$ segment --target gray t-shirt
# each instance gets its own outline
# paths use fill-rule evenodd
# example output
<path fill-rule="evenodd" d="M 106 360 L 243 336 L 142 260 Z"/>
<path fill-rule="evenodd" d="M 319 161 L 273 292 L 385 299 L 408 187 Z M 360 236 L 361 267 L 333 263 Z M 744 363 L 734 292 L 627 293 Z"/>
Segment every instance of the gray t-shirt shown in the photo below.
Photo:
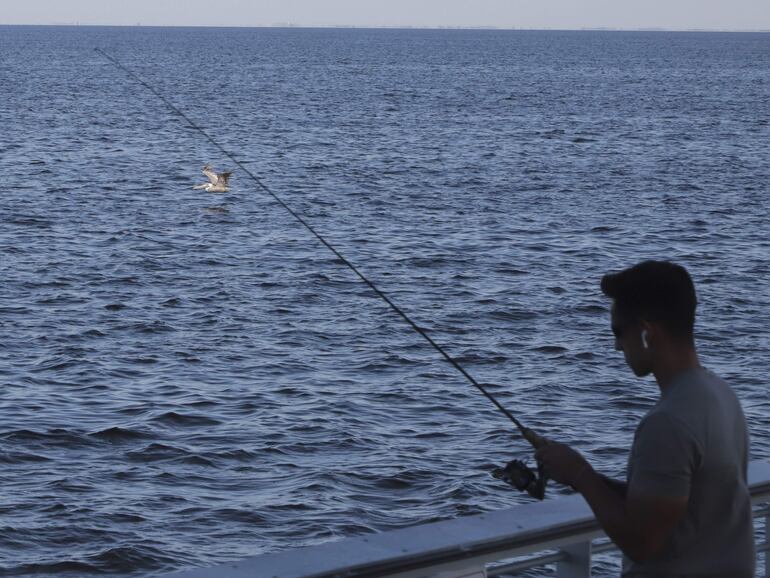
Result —
<path fill-rule="evenodd" d="M 755 558 L 751 504 L 747 482 L 748 436 L 745 418 L 737 397 L 723 380 L 706 369 L 698 368 L 679 374 L 662 393 L 661 398 L 642 420 L 636 431 L 628 466 L 628 490 L 652 495 L 674 497 L 689 496 L 686 516 L 673 532 L 662 552 L 653 559 L 638 563 L 625 559 L 623 576 L 631 578 L 708 577 L 753 578 Z"/>

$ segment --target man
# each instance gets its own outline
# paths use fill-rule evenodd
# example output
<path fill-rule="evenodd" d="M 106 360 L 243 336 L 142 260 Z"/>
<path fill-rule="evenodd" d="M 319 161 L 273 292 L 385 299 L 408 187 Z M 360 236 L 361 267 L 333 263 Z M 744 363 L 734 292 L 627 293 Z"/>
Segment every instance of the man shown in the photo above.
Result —
<path fill-rule="evenodd" d="M 623 576 L 637 578 L 753 578 L 755 559 L 751 506 L 746 477 L 748 458 L 748 437 L 745 419 L 736 396 L 724 381 L 700 365 L 693 339 L 696 299 L 693 283 L 685 268 L 668 262 L 646 261 L 620 272 L 602 277 L 601 291 L 612 299 L 611 320 L 616 349 L 623 352 L 627 364 L 638 377 L 654 374 L 661 396 L 637 427 L 629 460 L 626 485 L 600 476 L 580 454 L 566 445 L 549 441 L 536 453 L 548 477 L 570 486 L 583 495 L 607 534 L 625 555 Z"/>

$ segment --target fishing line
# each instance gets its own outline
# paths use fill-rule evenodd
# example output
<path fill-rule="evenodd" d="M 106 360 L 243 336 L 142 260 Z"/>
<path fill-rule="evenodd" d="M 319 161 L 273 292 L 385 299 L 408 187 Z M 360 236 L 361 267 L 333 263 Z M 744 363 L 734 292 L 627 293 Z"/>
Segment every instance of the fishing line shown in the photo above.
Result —
<path fill-rule="evenodd" d="M 528 428 L 524 427 L 520 421 L 504 407 L 475 379 L 452 357 L 383 292 L 302 217 L 269 188 L 261 179 L 256 176 L 186 114 L 173 104 L 162 94 L 147 82 L 116 59 L 98 47 L 94 50 L 154 94 L 170 109 L 182 118 L 193 128 L 199 132 L 224 155 L 227 157 L 255 182 L 259 187 L 276 201 L 309 231 L 345 265 L 351 270 L 372 290 L 435 349 L 474 386 L 492 402 L 517 428 L 523 437 L 536 447 L 542 442 L 542 438 Z"/>

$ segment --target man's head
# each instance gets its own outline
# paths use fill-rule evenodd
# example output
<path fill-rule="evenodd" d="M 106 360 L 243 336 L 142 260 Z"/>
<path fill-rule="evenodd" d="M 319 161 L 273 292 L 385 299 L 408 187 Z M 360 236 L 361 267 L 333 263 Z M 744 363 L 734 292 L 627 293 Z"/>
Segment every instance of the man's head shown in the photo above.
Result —
<path fill-rule="evenodd" d="M 601 288 L 604 294 L 613 299 L 612 310 L 612 329 L 615 336 L 616 349 L 623 351 L 627 362 L 636 375 L 641 376 L 651 373 L 655 351 L 672 345 L 692 347 L 697 300 L 693 283 L 686 269 L 673 263 L 662 261 L 646 261 L 619 272 L 607 274 L 601 279 Z"/>

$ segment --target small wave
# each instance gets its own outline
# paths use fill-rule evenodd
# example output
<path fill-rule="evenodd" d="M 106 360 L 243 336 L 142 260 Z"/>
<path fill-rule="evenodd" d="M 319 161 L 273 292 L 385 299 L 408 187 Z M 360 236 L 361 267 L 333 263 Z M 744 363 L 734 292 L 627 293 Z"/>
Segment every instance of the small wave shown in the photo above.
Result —
<path fill-rule="evenodd" d="M 727 208 L 723 208 L 715 209 L 710 211 L 710 214 L 717 215 L 734 215 L 738 212 L 737 211 L 734 207 L 725 207 Z"/>
<path fill-rule="evenodd" d="M 415 484 L 411 481 L 406 476 L 396 475 L 398 476 L 384 477 L 377 478 L 374 483 L 375 486 L 381 488 L 391 490 L 397 490 L 410 488 Z"/>
<path fill-rule="evenodd" d="M 147 521 L 147 518 L 136 514 L 124 513 L 118 513 L 110 515 L 110 521 L 117 523 L 128 523 L 132 524 L 137 523 L 142 523 Z"/>
<path fill-rule="evenodd" d="M 591 352 L 582 352 L 575 355 L 575 358 L 581 360 L 592 360 L 596 358 L 595 354 Z"/>
<path fill-rule="evenodd" d="M 284 386 L 272 391 L 276 394 L 284 396 L 299 397 L 311 397 L 311 394 L 307 391 L 298 387 L 288 386 Z"/>
<path fill-rule="evenodd" d="M 190 402 L 184 404 L 186 407 L 205 408 L 215 407 L 219 405 L 219 403 L 208 399 L 198 400 Z"/>
<path fill-rule="evenodd" d="M 34 373 L 47 372 L 58 372 L 73 367 L 87 363 L 85 360 L 65 357 L 58 357 L 57 357 L 41 361 L 33 368 L 30 371 Z"/>
<path fill-rule="evenodd" d="M 206 517 L 228 521 L 250 524 L 268 524 L 269 518 L 251 509 L 229 508 L 222 508 L 208 513 Z"/>
<path fill-rule="evenodd" d="M 212 454 L 210 453 L 205 455 L 218 459 L 242 462 L 249 462 L 256 459 L 256 455 L 252 452 L 241 449 L 237 449 L 233 450 L 229 450 Z"/>
<path fill-rule="evenodd" d="M 300 453 L 308 453 L 307 451 L 303 451 L 306 446 L 299 446 L 299 450 L 296 446 L 286 446 L 282 447 L 274 446 L 263 446 L 259 451 L 266 454 L 273 454 L 288 455 L 292 453 L 295 449 Z"/>
<path fill-rule="evenodd" d="M 136 277 L 132 276 L 123 276 L 125 277 L 109 278 L 104 280 L 101 284 L 109 286 L 138 285 L 142 284 L 140 280 Z"/>
<path fill-rule="evenodd" d="M 417 268 L 433 268 L 438 267 L 447 263 L 446 259 L 440 257 L 436 258 L 425 257 L 414 257 L 406 260 L 409 266 Z"/>
<path fill-rule="evenodd" d="M 427 432 L 423 433 L 414 434 L 412 437 L 416 439 L 435 439 L 448 438 L 453 437 L 449 434 L 444 432 Z"/>
<path fill-rule="evenodd" d="M 9 218 L 5 221 L 7 224 L 39 228 L 42 229 L 47 229 L 53 227 L 53 222 L 44 218 L 32 216 L 20 216 Z"/>
<path fill-rule="evenodd" d="M 460 364 L 503 364 L 510 360 L 507 356 L 496 354 L 483 354 L 469 353 L 471 354 L 466 354 L 455 357 L 455 360 Z"/>
<path fill-rule="evenodd" d="M 160 359 L 154 356 L 143 356 L 141 357 L 136 357 L 131 359 L 132 363 L 142 364 L 146 365 L 158 363 Z"/>
<path fill-rule="evenodd" d="M 49 281 L 45 281 L 25 282 L 24 286 L 29 289 L 34 290 L 50 288 L 59 288 L 70 287 L 74 280 L 75 279 L 63 278 L 59 278 L 54 280 Z"/>
<path fill-rule="evenodd" d="M 153 443 L 140 450 L 133 451 L 126 453 L 127 457 L 133 461 L 148 462 L 168 460 L 188 456 L 189 452 L 183 449 L 172 446 L 159 443 Z"/>
<path fill-rule="evenodd" d="M 87 575 L 97 574 L 99 570 L 96 566 L 83 562 L 71 560 L 58 562 L 26 564 L 14 567 L 4 567 L 0 568 L 0 576 L 16 576 L 35 575 L 62 576 L 63 574 L 76 573 L 79 575 Z"/>
<path fill-rule="evenodd" d="M 200 415 L 187 415 L 172 411 L 157 416 L 153 418 L 153 421 L 176 426 L 194 427 L 199 426 L 211 426 L 220 425 L 222 422 L 216 419 Z"/>
<path fill-rule="evenodd" d="M 45 484 L 45 488 L 72 493 L 89 493 L 97 489 L 96 486 L 88 484 L 81 484 L 73 482 L 66 478 L 55 480 Z"/>
<path fill-rule="evenodd" d="M 15 430 L 4 434 L 0 437 L 5 440 L 14 442 L 35 443 L 41 446 L 62 447 L 72 448 L 84 445 L 92 445 L 92 442 L 85 436 L 77 432 L 57 428 L 44 432 L 40 432 L 24 429 Z"/>
<path fill-rule="evenodd" d="M 520 310 L 513 309 L 509 310 L 499 310 L 489 313 L 488 316 L 494 319 L 510 321 L 530 320 L 536 318 L 537 314 L 535 312 L 527 310 Z"/>
<path fill-rule="evenodd" d="M 162 549 L 146 545 L 133 545 L 112 548 L 98 554 L 88 557 L 93 565 L 88 565 L 100 572 L 113 574 L 135 572 L 139 570 L 152 570 L 177 565 L 179 558 Z"/>
<path fill-rule="evenodd" d="M 159 333 L 173 332 L 177 329 L 159 320 L 154 321 L 134 323 L 128 329 L 142 333 L 154 334 Z"/>
<path fill-rule="evenodd" d="M 114 443 L 120 443 L 144 439 L 154 437 L 150 434 L 142 431 L 124 428 L 115 426 L 113 427 L 89 434 L 91 437 Z"/>
<path fill-rule="evenodd" d="M 519 269 L 503 266 L 494 268 L 495 273 L 499 273 L 504 275 L 519 276 L 528 275 L 530 272 Z"/>
<path fill-rule="evenodd" d="M 188 456 L 184 456 L 171 460 L 176 463 L 213 468 L 217 466 L 213 461 L 199 455 L 192 455 Z"/>
<path fill-rule="evenodd" d="M 629 398 L 616 398 L 610 400 L 610 404 L 615 407 L 621 409 L 635 410 L 648 408 L 648 404 L 642 400 L 633 399 Z"/>
<path fill-rule="evenodd" d="M 540 346 L 531 348 L 532 351 L 541 352 L 539 353 L 557 354 L 567 352 L 568 350 L 567 348 L 560 346 L 548 345 Z"/>
<path fill-rule="evenodd" d="M 588 313 L 602 313 L 602 314 L 607 312 L 607 307 L 599 305 L 591 304 L 589 305 L 585 305 L 579 306 L 574 309 L 575 312 Z"/>
<path fill-rule="evenodd" d="M 683 183 L 676 186 L 676 190 L 682 192 L 703 191 L 704 189 L 697 185 L 690 183 Z"/>
<path fill-rule="evenodd" d="M 30 309 L 26 307 L 0 307 L 0 315 L 25 315 L 30 313 Z"/>
<path fill-rule="evenodd" d="M 200 358 L 194 355 L 187 352 L 177 351 L 175 355 L 187 363 L 197 363 L 202 362 Z"/>
<path fill-rule="evenodd" d="M 49 461 L 52 460 L 45 456 L 30 453 L 9 451 L 11 452 L 0 452 L 0 464 L 10 464 L 33 463 Z"/>
<path fill-rule="evenodd" d="M 80 337 L 89 338 L 95 338 L 104 337 L 107 335 L 106 334 L 96 329 L 91 329 L 84 332 L 80 335 Z"/>
<path fill-rule="evenodd" d="M 62 513 L 67 511 L 68 507 L 63 503 L 57 502 L 41 508 L 38 510 L 42 512 L 55 513 Z"/>
<path fill-rule="evenodd" d="M 265 509 L 269 510 L 286 511 L 312 511 L 316 508 L 314 504 L 310 504 L 303 502 L 289 502 L 282 504 L 274 504 L 268 505 Z"/>
<path fill-rule="evenodd" d="M 550 139 L 565 135 L 563 134 L 566 132 L 562 129 L 552 129 L 554 130 L 549 130 L 541 132 L 540 135 L 544 138 Z"/>

